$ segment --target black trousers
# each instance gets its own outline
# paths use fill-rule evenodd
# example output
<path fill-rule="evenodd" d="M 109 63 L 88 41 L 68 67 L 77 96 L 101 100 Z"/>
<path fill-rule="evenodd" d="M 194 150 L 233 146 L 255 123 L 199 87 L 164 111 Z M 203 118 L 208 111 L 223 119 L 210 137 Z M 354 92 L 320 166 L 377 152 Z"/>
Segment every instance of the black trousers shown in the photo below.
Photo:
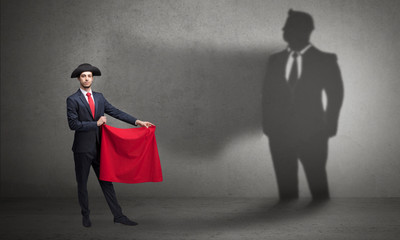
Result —
<path fill-rule="evenodd" d="M 288 131 L 277 135 L 269 137 L 269 143 L 278 185 L 279 195 L 282 200 L 298 198 L 299 196 L 298 183 L 298 161 L 302 163 L 310 190 L 312 197 L 317 200 L 330 198 L 329 193 L 326 167 L 328 147 L 328 137 L 323 134 L 313 134 L 306 137 L 303 135 L 293 134 Z"/>
<path fill-rule="evenodd" d="M 117 200 L 113 185 L 111 182 L 103 181 L 99 179 L 100 164 L 100 160 L 98 152 L 91 153 L 74 153 L 75 168 L 76 178 L 78 189 L 78 197 L 82 215 L 87 217 L 90 213 L 88 199 L 87 183 L 90 170 L 92 166 L 99 182 L 104 195 L 112 213 L 116 219 L 125 215 L 122 214 L 122 210 Z"/>

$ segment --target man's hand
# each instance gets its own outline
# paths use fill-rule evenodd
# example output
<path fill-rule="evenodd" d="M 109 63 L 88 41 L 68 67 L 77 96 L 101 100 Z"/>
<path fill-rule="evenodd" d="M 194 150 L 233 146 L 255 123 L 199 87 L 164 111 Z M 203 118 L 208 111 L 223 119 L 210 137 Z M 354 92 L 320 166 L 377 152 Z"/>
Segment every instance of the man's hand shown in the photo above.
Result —
<path fill-rule="evenodd" d="M 100 125 L 106 124 L 107 119 L 106 118 L 105 116 L 101 116 L 97 122 L 97 126 L 102 126 Z"/>
<path fill-rule="evenodd" d="M 151 126 L 153 126 L 155 125 L 151 123 L 146 121 L 136 120 L 135 124 L 142 127 L 146 127 L 147 128 Z"/>

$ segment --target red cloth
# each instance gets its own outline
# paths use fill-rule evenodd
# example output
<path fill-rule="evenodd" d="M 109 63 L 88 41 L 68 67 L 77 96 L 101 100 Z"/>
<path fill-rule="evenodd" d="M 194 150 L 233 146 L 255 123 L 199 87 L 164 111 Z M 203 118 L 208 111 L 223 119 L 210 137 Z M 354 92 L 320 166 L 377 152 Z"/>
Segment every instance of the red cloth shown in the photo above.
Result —
<path fill-rule="evenodd" d="M 113 127 L 106 125 L 102 125 L 102 132 L 101 150 L 100 161 L 100 179 L 104 181 L 127 183 L 160 182 L 163 180 L 160 162 L 155 135 L 155 127 L 144 128 L 146 127 L 137 128 L 123 129 Z"/>

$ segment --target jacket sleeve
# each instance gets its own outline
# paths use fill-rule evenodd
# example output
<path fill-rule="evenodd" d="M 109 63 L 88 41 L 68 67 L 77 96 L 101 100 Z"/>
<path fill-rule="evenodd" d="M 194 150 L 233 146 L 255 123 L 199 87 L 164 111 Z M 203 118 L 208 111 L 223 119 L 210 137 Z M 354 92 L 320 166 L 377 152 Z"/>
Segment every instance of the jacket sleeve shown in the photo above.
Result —
<path fill-rule="evenodd" d="M 136 126 L 135 121 L 136 123 L 137 118 L 134 117 L 118 109 L 113 106 L 102 96 L 104 100 L 105 112 L 107 114 L 115 118 L 125 122 Z"/>
<path fill-rule="evenodd" d="M 338 120 L 341 107 L 343 102 L 344 94 L 344 90 L 343 83 L 340 70 L 337 61 L 336 55 L 331 55 L 329 67 L 327 70 L 327 76 L 325 84 L 325 90 L 327 97 L 327 107 L 325 115 L 326 126 L 328 135 L 332 136 L 336 135 L 338 126 Z"/>
<path fill-rule="evenodd" d="M 68 99 L 67 97 L 67 113 L 68 123 L 71 130 L 80 131 L 88 131 L 96 129 L 98 127 L 96 121 L 80 121 L 78 115 L 78 104 L 73 98 L 69 97 Z"/>
<path fill-rule="evenodd" d="M 272 83 L 273 73 L 271 72 L 275 69 L 273 69 L 274 55 L 273 55 L 269 57 L 266 73 L 264 80 L 262 91 L 262 119 L 263 130 L 264 134 L 268 136 L 271 132 L 272 125 L 271 122 L 271 118 L 273 114 L 272 110 L 273 108 L 272 104 L 273 100 L 272 101 L 273 95 L 273 88 Z"/>

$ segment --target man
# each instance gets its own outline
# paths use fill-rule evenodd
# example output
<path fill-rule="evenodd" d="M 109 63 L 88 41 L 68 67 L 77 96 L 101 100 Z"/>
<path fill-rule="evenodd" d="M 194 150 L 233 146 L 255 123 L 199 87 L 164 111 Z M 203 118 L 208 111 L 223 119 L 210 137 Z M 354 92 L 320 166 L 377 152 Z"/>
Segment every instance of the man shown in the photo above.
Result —
<path fill-rule="evenodd" d="M 326 200 L 330 197 L 328 187 L 326 168 L 328 145 L 328 139 L 336 135 L 339 114 L 343 99 L 343 85 L 336 55 L 320 51 L 310 43 L 310 37 L 314 27 L 313 19 L 308 13 L 290 10 L 289 15 L 283 29 L 283 38 L 288 44 L 287 49 L 272 55 L 269 60 L 266 80 L 263 94 L 264 130 L 269 139 L 270 148 L 277 180 L 280 200 L 290 200 L 299 198 L 298 185 L 298 159 L 302 163 L 311 193 L 314 200 Z M 325 92 L 327 103 L 324 109 L 323 92 Z"/>
<path fill-rule="evenodd" d="M 99 179 L 100 159 L 100 126 L 107 123 L 107 119 L 104 113 L 123 121 L 134 125 L 138 125 L 142 127 L 149 127 L 153 125 L 152 123 L 139 120 L 114 107 L 105 99 L 101 93 L 92 91 L 93 76 L 102 76 L 99 69 L 87 63 L 78 66 L 71 74 L 71 78 L 77 78 L 80 84 L 80 89 L 75 93 L 67 98 L 67 112 L 68 122 L 70 129 L 75 131 L 74 140 L 72 149 L 74 153 L 75 169 L 76 177 L 78 188 L 78 196 L 81 209 L 83 226 L 90 227 L 91 223 L 89 216 L 90 212 L 88 202 L 87 183 L 91 165 Z M 112 182 L 103 181 L 98 179 L 104 195 L 114 217 L 114 223 L 119 223 L 133 226 L 138 224 L 124 216 L 118 203 Z"/>

